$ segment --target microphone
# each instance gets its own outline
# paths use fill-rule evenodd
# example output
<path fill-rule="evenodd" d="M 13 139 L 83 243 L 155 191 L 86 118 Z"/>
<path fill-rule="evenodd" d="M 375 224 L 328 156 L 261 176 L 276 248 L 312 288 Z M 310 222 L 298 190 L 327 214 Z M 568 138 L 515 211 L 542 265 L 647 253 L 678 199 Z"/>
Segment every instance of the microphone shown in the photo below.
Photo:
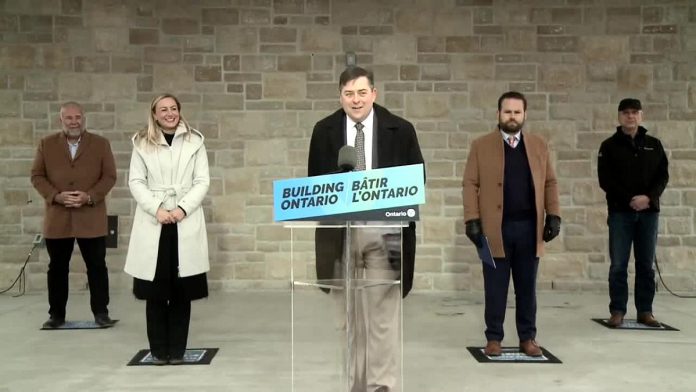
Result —
<path fill-rule="evenodd" d="M 339 170 L 335 171 L 338 173 L 347 172 L 354 170 L 356 163 L 357 159 L 356 152 L 354 147 L 349 145 L 345 145 L 339 149 L 338 154 L 337 165 Z"/>

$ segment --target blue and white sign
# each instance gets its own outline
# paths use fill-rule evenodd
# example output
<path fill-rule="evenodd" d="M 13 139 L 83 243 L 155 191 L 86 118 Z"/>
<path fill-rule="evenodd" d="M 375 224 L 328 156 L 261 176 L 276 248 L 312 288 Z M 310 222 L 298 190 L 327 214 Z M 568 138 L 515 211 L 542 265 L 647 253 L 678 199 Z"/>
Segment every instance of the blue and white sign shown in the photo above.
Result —
<path fill-rule="evenodd" d="M 417 212 L 416 206 L 425 203 L 424 174 L 423 164 L 412 165 L 327 175 L 274 181 L 274 220 L 279 221 L 324 219 L 351 216 L 355 213 L 374 210 L 384 211 L 383 215 L 388 218 L 392 215 L 399 215 L 400 220 L 413 220 Z M 402 213 L 401 211 L 389 212 L 393 209 L 406 206 L 414 207 Z"/>

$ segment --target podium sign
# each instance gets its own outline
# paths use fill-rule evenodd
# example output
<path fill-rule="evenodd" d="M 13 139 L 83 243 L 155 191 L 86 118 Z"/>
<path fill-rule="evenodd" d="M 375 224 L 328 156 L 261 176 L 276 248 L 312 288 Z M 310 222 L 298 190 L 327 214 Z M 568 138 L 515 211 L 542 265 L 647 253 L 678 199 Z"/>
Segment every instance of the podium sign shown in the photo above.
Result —
<path fill-rule="evenodd" d="M 274 221 L 329 220 L 384 220 L 413 221 L 418 219 L 418 205 L 425 203 L 424 172 L 422 164 L 387 168 L 274 181 Z"/>

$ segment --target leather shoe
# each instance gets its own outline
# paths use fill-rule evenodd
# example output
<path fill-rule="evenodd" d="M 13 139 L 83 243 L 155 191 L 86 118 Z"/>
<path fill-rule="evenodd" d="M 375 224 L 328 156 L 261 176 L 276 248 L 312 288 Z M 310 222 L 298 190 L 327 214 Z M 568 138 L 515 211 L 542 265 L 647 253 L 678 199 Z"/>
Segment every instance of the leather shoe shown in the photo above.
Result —
<path fill-rule="evenodd" d="M 502 354 L 502 350 L 500 341 L 492 340 L 488 341 L 486 346 L 484 350 L 484 354 L 488 356 L 499 356 Z"/>
<path fill-rule="evenodd" d="M 166 365 L 168 362 L 168 360 L 166 359 L 157 357 L 153 355 L 151 355 L 151 364 L 158 366 Z"/>
<path fill-rule="evenodd" d="M 180 358 L 170 358 L 169 360 L 169 364 L 172 365 L 180 365 L 185 363 L 183 362 L 185 362 L 183 357 L 178 357 Z"/>
<path fill-rule="evenodd" d="M 65 323 L 65 319 L 61 318 L 57 318 L 51 317 L 45 322 L 44 322 L 42 327 L 46 329 L 54 329 L 59 327 Z"/>
<path fill-rule="evenodd" d="M 607 324 L 611 327 L 615 328 L 621 326 L 623 323 L 624 315 L 622 312 L 616 311 L 612 311 L 611 313 L 611 317 L 608 319 Z"/>
<path fill-rule="evenodd" d="M 654 318 L 653 314 L 650 312 L 642 312 L 638 314 L 637 319 L 638 322 L 648 326 L 658 328 L 662 326 L 660 322 Z"/>
<path fill-rule="evenodd" d="M 95 322 L 98 326 L 103 327 L 111 326 L 115 324 L 115 322 L 107 315 L 109 314 L 100 313 L 102 314 L 97 314 L 94 316 Z"/>
<path fill-rule="evenodd" d="M 533 357 L 539 357 L 543 355 L 542 351 L 537 342 L 533 339 L 528 339 L 530 340 L 521 341 L 519 347 L 521 352 L 522 352 L 528 356 Z"/>

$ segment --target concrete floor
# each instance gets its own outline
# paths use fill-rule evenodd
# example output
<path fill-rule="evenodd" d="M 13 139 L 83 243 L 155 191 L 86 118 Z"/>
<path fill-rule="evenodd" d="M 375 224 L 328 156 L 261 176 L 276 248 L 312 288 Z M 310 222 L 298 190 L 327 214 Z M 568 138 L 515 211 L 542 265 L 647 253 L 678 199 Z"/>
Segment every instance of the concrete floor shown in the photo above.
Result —
<path fill-rule="evenodd" d="M 607 294 L 540 292 L 539 296 L 538 341 L 561 360 L 563 364 L 484 364 L 476 362 L 465 347 L 484 345 L 482 293 L 456 293 L 444 294 L 411 294 L 404 305 L 404 392 L 514 391 L 518 392 L 571 391 L 696 392 L 696 302 L 692 299 L 681 299 L 661 294 L 655 300 L 655 315 L 681 332 L 609 330 L 593 322 L 589 318 L 607 316 Z M 290 295 L 282 291 L 213 292 L 210 299 L 194 302 L 189 347 L 220 347 L 219 352 L 210 366 L 125 367 L 138 349 L 147 347 L 144 318 L 144 305 L 127 293 L 112 293 L 111 316 L 121 320 L 114 328 L 101 330 L 39 331 L 41 324 L 47 318 L 45 293 L 32 293 L 19 298 L 0 295 L 0 339 L 4 360 L 0 366 L 0 392 L 81 391 L 169 391 L 173 390 L 270 392 L 291 391 Z M 68 309 L 68 320 L 91 319 L 87 294 L 72 292 Z M 514 310 L 509 308 L 504 345 L 515 345 L 517 341 L 513 323 Z M 319 308 L 316 316 L 325 318 Z M 627 317 L 634 318 L 636 314 L 630 311 Z M 315 391 L 330 392 L 325 387 Z"/>

